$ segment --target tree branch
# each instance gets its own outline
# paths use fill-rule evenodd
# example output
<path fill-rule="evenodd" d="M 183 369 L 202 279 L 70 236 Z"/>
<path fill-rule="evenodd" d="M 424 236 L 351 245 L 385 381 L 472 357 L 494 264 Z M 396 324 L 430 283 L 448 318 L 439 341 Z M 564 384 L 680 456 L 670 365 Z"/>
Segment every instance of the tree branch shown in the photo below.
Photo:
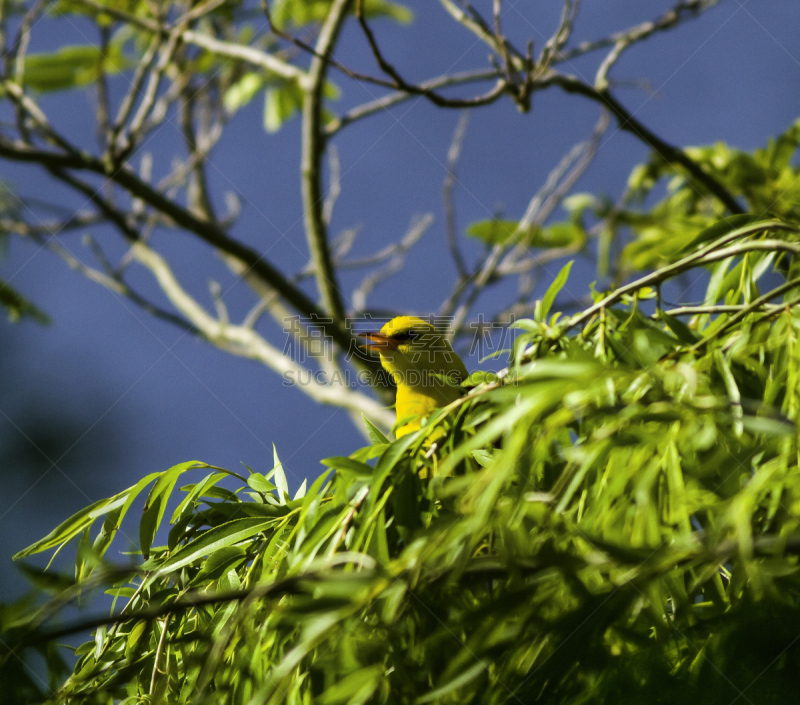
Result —
<path fill-rule="evenodd" d="M 401 90 L 374 100 L 352 109 L 343 116 L 329 123 L 325 128 L 325 133 L 328 138 L 344 127 L 357 120 L 413 98 L 418 94 Z M 500 74 L 496 68 L 486 70 L 472 71 L 440 76 L 424 82 L 418 86 L 423 92 L 445 87 L 500 78 Z"/>
<path fill-rule="evenodd" d="M 362 411 L 388 429 L 391 425 L 391 415 L 381 403 L 359 392 L 353 391 L 344 384 L 325 384 L 319 381 L 303 367 L 268 342 L 252 328 L 216 319 L 205 311 L 186 291 L 180 284 L 166 261 L 143 242 L 136 242 L 133 247 L 132 252 L 135 259 L 151 271 L 161 289 L 173 305 L 213 344 L 231 353 L 260 362 L 288 380 L 293 380 L 301 390 L 317 402 L 351 410 Z"/>
<path fill-rule="evenodd" d="M 349 350 L 354 337 L 342 326 L 327 320 L 322 310 L 261 254 L 227 235 L 221 228 L 194 215 L 156 190 L 137 176 L 126 166 L 109 174 L 103 162 L 87 154 L 66 154 L 33 148 L 21 143 L 16 143 L 0 138 L 0 156 L 15 161 L 38 163 L 46 167 L 83 170 L 92 172 L 113 180 L 129 192 L 169 218 L 180 227 L 193 233 L 213 247 L 235 257 L 244 263 L 267 284 L 274 288 L 285 301 L 297 311 L 306 316 L 316 316 L 325 330 L 343 350 Z"/>
<path fill-rule="evenodd" d="M 309 75 L 301 69 L 278 58 L 273 55 L 248 46 L 235 43 L 222 41 L 201 33 L 190 30 L 186 30 L 180 35 L 184 42 L 200 47 L 214 54 L 243 61 L 262 68 L 289 80 L 296 80 L 302 88 L 306 88 L 310 80 Z"/>
<path fill-rule="evenodd" d="M 573 49 L 554 55 L 552 64 L 566 62 L 590 52 L 624 43 L 628 46 L 644 39 L 657 32 L 669 30 L 691 16 L 696 16 L 720 2 L 720 0 L 685 0 L 680 2 L 673 8 L 656 20 L 648 21 L 642 23 L 598 40 L 583 42 Z"/>
<path fill-rule="evenodd" d="M 341 324 L 347 316 L 337 281 L 337 276 L 332 262 L 327 235 L 327 229 L 323 213 L 324 203 L 321 162 L 324 148 L 324 139 L 322 131 L 322 115 L 323 93 L 328 64 L 327 56 L 332 50 L 352 0 L 334 0 L 317 40 L 316 53 L 309 68 L 304 94 L 302 121 L 302 151 L 301 164 L 303 205 L 306 236 L 323 309 L 337 323 Z"/>
<path fill-rule="evenodd" d="M 680 165 L 687 171 L 695 183 L 701 185 L 714 196 L 733 214 L 741 214 L 746 212 L 727 189 L 712 175 L 705 171 L 681 149 L 670 144 L 661 138 L 640 122 L 618 101 L 614 98 L 608 90 L 599 90 L 584 83 L 575 77 L 557 73 L 551 71 L 537 83 L 537 89 L 545 88 L 551 85 L 557 85 L 567 92 L 582 95 L 608 108 L 617 120 L 620 129 L 635 135 L 668 163 Z"/>
<path fill-rule="evenodd" d="M 791 232 L 797 232 L 796 228 L 780 221 L 772 221 L 760 224 L 756 228 L 735 230 L 724 237 L 668 266 L 664 267 L 622 287 L 611 293 L 592 306 L 567 321 L 566 331 L 586 321 L 603 309 L 617 302 L 624 296 L 641 288 L 657 284 L 678 274 L 688 268 L 757 250 L 782 250 L 800 255 L 800 245 L 783 241 L 750 241 L 724 249 L 718 249 L 732 240 L 737 240 L 753 233 L 768 230 L 783 230 Z"/>
<path fill-rule="evenodd" d="M 374 58 L 383 72 L 392 78 L 394 83 L 393 87 L 408 93 L 420 95 L 439 107 L 458 108 L 475 107 L 489 104 L 499 98 L 509 85 L 506 80 L 499 80 L 494 88 L 484 95 L 473 98 L 463 99 L 450 99 L 440 95 L 431 89 L 427 89 L 408 83 L 384 57 L 378 45 L 373 33 L 364 16 L 363 9 L 363 0 L 356 0 L 356 15 L 366 37 Z"/>
<path fill-rule="evenodd" d="M 456 168 L 461 153 L 466 132 L 469 121 L 469 112 L 465 111 L 460 117 L 453 135 L 447 157 L 447 171 L 442 187 L 442 193 L 445 216 L 445 232 L 448 246 L 460 279 L 466 278 L 468 274 L 467 268 L 458 244 L 458 236 L 454 202 L 453 197 L 453 187 L 456 181 Z"/>

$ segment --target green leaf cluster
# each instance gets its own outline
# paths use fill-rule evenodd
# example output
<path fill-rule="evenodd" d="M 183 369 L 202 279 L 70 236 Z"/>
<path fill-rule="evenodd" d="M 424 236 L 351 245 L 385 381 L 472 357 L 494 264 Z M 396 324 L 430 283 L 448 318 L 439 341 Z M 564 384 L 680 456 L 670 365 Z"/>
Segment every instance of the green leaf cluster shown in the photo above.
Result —
<path fill-rule="evenodd" d="M 488 245 L 504 245 L 517 244 L 531 248 L 569 248 L 580 249 L 588 238 L 584 221 L 587 211 L 604 212 L 608 205 L 587 194 L 574 194 L 564 200 L 562 205 L 569 215 L 568 220 L 554 223 L 546 226 L 538 225 L 527 225 L 517 221 L 498 219 L 479 221 L 467 227 L 466 234 L 479 240 Z"/>
<path fill-rule="evenodd" d="M 2 613 L 3 638 L 22 655 L 53 641 L 91 626 L 92 638 L 76 650 L 74 671 L 51 698 L 53 703 L 488 703 L 523 702 L 574 703 L 730 702 L 745 691 L 759 702 L 790 702 L 796 691 L 800 621 L 800 476 L 797 427 L 800 410 L 800 318 L 795 301 L 800 281 L 776 287 L 765 306 L 759 287 L 768 267 L 779 263 L 796 232 L 765 221 L 738 228 L 723 225 L 698 240 L 681 262 L 619 292 L 611 292 L 571 319 L 550 311 L 570 268 L 558 275 L 532 320 L 519 322 L 510 366 L 501 375 L 477 378 L 466 396 L 434 415 L 419 431 L 392 441 L 367 421 L 372 444 L 346 457 L 328 458 L 324 474 L 293 491 L 276 452 L 271 472 L 242 476 L 195 461 L 147 476 L 134 487 L 84 509 L 16 557 L 76 546 L 75 576 L 28 571 L 53 597 L 36 609 L 30 605 Z M 728 306 L 720 313 L 661 311 L 651 283 L 700 267 L 711 269 L 707 306 Z M 112 542 L 131 541 L 123 520 L 147 490 L 137 541 L 142 558 L 114 566 L 104 557 Z M 114 598 L 110 611 L 89 622 L 65 625 L 60 614 L 98 588 Z M 187 473 L 212 472 L 179 488 Z"/>
<path fill-rule="evenodd" d="M 614 237 L 620 228 L 627 227 L 634 238 L 622 251 L 622 266 L 630 271 L 642 270 L 668 262 L 692 241 L 700 231 L 711 226 L 724 217 L 724 208 L 718 200 L 654 153 L 648 162 L 635 168 L 630 176 L 626 198 L 627 206 L 616 212 L 608 222 L 608 237 Z M 687 148 L 686 152 L 703 170 L 712 175 L 740 202 L 748 213 L 776 217 L 793 224 L 800 223 L 800 172 L 796 162 L 797 149 L 800 144 L 800 119 L 779 136 L 770 140 L 766 146 L 751 153 L 736 149 L 722 142 L 707 146 Z M 663 186 L 667 194 L 647 209 L 635 208 L 647 202 L 650 196 Z"/>
<path fill-rule="evenodd" d="M 65 46 L 54 52 L 27 55 L 24 64 L 24 84 L 37 92 L 47 92 L 79 88 L 96 81 L 101 69 L 110 75 L 121 73 L 129 64 L 129 60 L 123 55 L 121 43 L 111 43 L 105 53 L 100 47 L 92 45 Z"/>

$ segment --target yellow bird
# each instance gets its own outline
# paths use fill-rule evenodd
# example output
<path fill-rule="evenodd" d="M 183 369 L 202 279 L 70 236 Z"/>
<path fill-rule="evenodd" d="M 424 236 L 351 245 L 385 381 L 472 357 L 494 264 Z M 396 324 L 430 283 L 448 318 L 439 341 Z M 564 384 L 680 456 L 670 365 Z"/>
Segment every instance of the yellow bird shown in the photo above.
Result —
<path fill-rule="evenodd" d="M 458 399 L 463 392 L 458 386 L 467 379 L 468 373 L 464 364 L 441 332 L 428 322 L 417 317 L 401 316 L 393 319 L 383 326 L 380 332 L 361 334 L 368 341 L 363 347 L 379 354 L 382 366 L 391 376 L 397 387 L 396 408 L 396 419 L 398 423 L 403 422 L 395 433 L 399 437 L 420 429 L 422 419 L 438 409 Z"/>

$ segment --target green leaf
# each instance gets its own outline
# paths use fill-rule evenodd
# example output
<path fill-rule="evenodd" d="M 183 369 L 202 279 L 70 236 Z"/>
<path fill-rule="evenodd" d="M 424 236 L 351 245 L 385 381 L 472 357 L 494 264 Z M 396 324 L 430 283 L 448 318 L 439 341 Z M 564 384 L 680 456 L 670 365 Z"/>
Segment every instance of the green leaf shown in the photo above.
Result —
<path fill-rule="evenodd" d="M 223 98 L 223 104 L 228 114 L 233 115 L 241 108 L 247 105 L 263 87 L 264 83 L 264 79 L 263 74 L 256 72 L 250 72 L 243 75 L 241 79 L 229 87 Z"/>
<path fill-rule="evenodd" d="M 247 482 L 249 486 L 258 492 L 265 494 L 272 492 L 277 487 L 267 480 L 261 473 L 253 472 L 248 478 Z"/>
<path fill-rule="evenodd" d="M 478 370 L 470 374 L 466 380 L 460 385 L 467 388 L 472 388 L 482 384 L 490 384 L 496 382 L 499 378 L 494 372 Z"/>
<path fill-rule="evenodd" d="M 25 563 L 21 563 L 18 568 L 30 583 L 38 590 L 53 594 L 57 594 L 74 586 L 76 582 L 72 576 L 62 575 L 52 571 L 47 571 Z"/>
<path fill-rule="evenodd" d="M 570 272 L 573 261 L 569 261 L 560 271 L 545 293 L 541 301 L 541 305 L 538 309 L 537 321 L 542 322 L 546 320 L 548 315 L 557 295 L 562 289 L 566 283 Z"/>
<path fill-rule="evenodd" d="M 318 699 L 319 705 L 361 705 L 368 702 L 377 689 L 382 678 L 384 669 L 380 665 L 357 670 L 347 675 L 327 689 Z"/>
<path fill-rule="evenodd" d="M 369 437 L 373 444 L 386 444 L 390 442 L 388 438 L 369 420 L 362 411 L 362 417 L 368 432 Z"/>
<path fill-rule="evenodd" d="M 519 224 L 518 221 L 498 220 L 495 219 L 476 222 L 468 226 L 466 230 L 467 235 L 474 237 L 490 245 L 502 244 L 509 240 L 509 238 L 517 232 Z"/>
<path fill-rule="evenodd" d="M 265 93 L 264 114 L 264 128 L 269 133 L 274 133 L 280 130 L 284 123 L 302 110 L 305 95 L 301 86 L 295 81 L 280 79 L 272 79 Z M 324 86 L 323 93 L 328 100 L 336 100 L 340 94 L 338 87 L 330 81 L 326 81 Z"/>
<path fill-rule="evenodd" d="M 375 471 L 374 467 L 348 457 L 336 456 L 321 460 L 322 464 L 335 469 L 345 471 L 352 474 L 356 477 L 372 477 Z"/>
<path fill-rule="evenodd" d="M 104 56 L 99 46 L 89 45 L 80 45 L 63 47 L 55 52 L 28 55 L 25 60 L 24 84 L 36 91 L 45 92 L 72 89 L 82 87 L 95 81 L 101 68 L 109 75 L 119 74 L 127 68 L 129 63 L 122 53 L 121 46 L 112 42 Z"/>
<path fill-rule="evenodd" d="M 474 237 L 489 245 L 506 244 L 513 236 L 514 240 L 526 246 L 540 248 L 557 248 L 570 246 L 586 240 L 586 233 L 579 222 L 563 222 L 544 227 L 534 226 L 520 227 L 519 221 L 499 220 L 495 219 L 476 222 L 468 226 L 466 230 L 467 235 Z"/>
<path fill-rule="evenodd" d="M 586 241 L 587 237 L 586 232 L 580 222 L 560 222 L 539 228 L 532 229 L 525 243 L 528 247 L 543 248 L 541 249 L 554 248 L 576 247 Z"/>
<path fill-rule="evenodd" d="M 175 523 L 191 512 L 193 503 L 200 497 L 205 496 L 206 492 L 212 488 L 218 482 L 228 476 L 226 473 L 215 473 L 208 476 L 195 485 L 183 489 L 188 489 L 188 494 L 175 509 L 171 518 L 170 523 Z"/>
<path fill-rule="evenodd" d="M 690 252 L 702 244 L 712 242 L 729 234 L 735 235 L 736 237 L 743 236 L 756 232 L 768 224 L 776 222 L 772 220 L 765 220 L 762 216 L 751 214 L 742 214 L 738 215 L 732 215 L 704 229 L 687 245 L 683 248 L 683 252 Z"/>
<path fill-rule="evenodd" d="M 110 512 L 117 508 L 128 504 L 128 500 L 137 493 L 143 487 L 160 474 L 156 473 L 145 478 L 135 486 L 112 497 L 98 501 L 76 513 L 60 524 L 46 536 L 13 556 L 14 560 L 35 554 L 58 546 L 74 538 L 92 525 L 97 518 Z"/>
<path fill-rule="evenodd" d="M 788 420 L 761 416 L 743 416 L 740 420 L 744 430 L 752 434 L 758 434 L 770 437 L 777 437 L 796 436 L 798 431 L 796 426 Z"/>
<path fill-rule="evenodd" d="M 150 562 L 149 570 L 157 571 L 156 577 L 177 570 L 221 549 L 242 542 L 267 529 L 275 524 L 275 519 L 248 518 L 230 520 L 229 521 L 205 532 L 196 539 L 187 544 L 163 562 L 157 563 Z"/>
<path fill-rule="evenodd" d="M 437 700 L 451 692 L 466 685 L 480 675 L 486 670 L 487 664 L 479 659 L 476 663 L 448 682 L 443 685 L 416 699 L 415 704 L 420 705 Z"/>
<path fill-rule="evenodd" d="M 247 552 L 242 548 L 235 546 L 225 546 L 211 553 L 204 563 L 201 569 L 191 582 L 190 586 L 199 586 L 206 582 L 216 580 L 231 569 L 242 563 L 247 557 Z"/>
<path fill-rule="evenodd" d="M 412 22 L 413 18 L 413 13 L 407 6 L 394 2 L 389 2 L 386 0 L 364 0 L 364 14 L 369 19 L 373 18 L 386 17 L 395 21 L 401 24 L 408 24 Z"/>
<path fill-rule="evenodd" d="M 149 625 L 147 621 L 139 621 L 134 624 L 129 633 L 126 640 L 125 655 L 130 659 L 136 652 L 139 642 L 147 629 Z"/>
<path fill-rule="evenodd" d="M 289 497 L 289 488 L 286 476 L 282 464 L 279 459 L 275 445 L 273 443 L 273 453 L 274 467 L 266 477 L 274 477 L 279 500 L 280 504 L 285 504 Z"/>
<path fill-rule="evenodd" d="M 480 449 L 472 451 L 472 456 L 478 463 L 482 467 L 489 467 L 493 464 L 494 460 L 493 455 L 487 450 Z"/>
<path fill-rule="evenodd" d="M 264 116 L 264 128 L 269 133 L 274 133 L 280 130 L 284 123 L 302 109 L 303 91 L 295 82 L 287 81 L 277 86 L 269 87 L 265 93 Z"/>
<path fill-rule="evenodd" d="M 681 342 L 688 345 L 692 345 L 700 339 L 698 335 L 684 323 L 676 317 L 671 316 L 663 310 L 659 312 L 659 316 Z"/>
<path fill-rule="evenodd" d="M 180 475 L 190 469 L 197 467 L 205 467 L 205 464 L 198 461 L 190 461 L 176 465 L 162 473 L 149 494 L 144 508 L 139 530 L 140 548 L 144 557 L 148 557 L 152 542 L 163 518 L 170 495 Z"/>
<path fill-rule="evenodd" d="M 293 501 L 304 498 L 307 490 L 307 479 L 304 479 L 292 498 Z"/>

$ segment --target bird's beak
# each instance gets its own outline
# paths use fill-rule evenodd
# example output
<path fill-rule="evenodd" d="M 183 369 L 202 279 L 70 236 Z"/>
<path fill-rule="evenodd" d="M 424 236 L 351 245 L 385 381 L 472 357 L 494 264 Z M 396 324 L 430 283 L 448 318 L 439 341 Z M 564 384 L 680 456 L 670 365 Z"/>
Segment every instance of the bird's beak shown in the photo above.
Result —
<path fill-rule="evenodd" d="M 358 336 L 367 340 L 359 346 L 369 351 L 393 350 L 397 350 L 397 341 L 390 336 L 379 332 L 372 332 L 368 333 L 358 334 Z"/>

